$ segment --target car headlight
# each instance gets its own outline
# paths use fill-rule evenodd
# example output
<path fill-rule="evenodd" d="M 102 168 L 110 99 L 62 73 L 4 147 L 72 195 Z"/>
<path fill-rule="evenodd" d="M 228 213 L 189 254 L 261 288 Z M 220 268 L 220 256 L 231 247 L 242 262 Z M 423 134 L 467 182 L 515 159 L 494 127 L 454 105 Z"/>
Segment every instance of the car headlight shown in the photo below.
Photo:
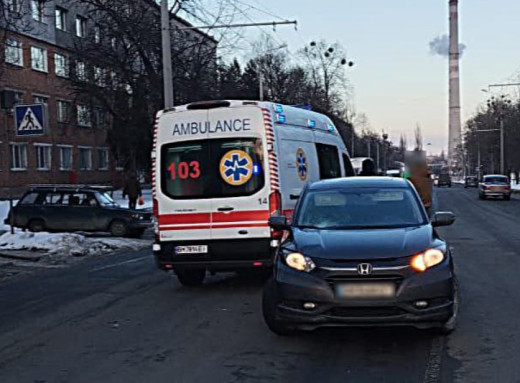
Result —
<path fill-rule="evenodd" d="M 313 261 L 309 258 L 300 253 L 296 252 L 289 252 L 285 257 L 285 261 L 288 266 L 294 269 L 301 271 L 309 272 L 313 270 L 316 266 Z"/>
<path fill-rule="evenodd" d="M 429 249 L 424 252 L 420 254 L 414 256 L 411 260 L 411 267 L 417 271 L 422 272 L 434 266 L 440 264 L 444 260 L 445 256 L 444 252 L 438 249 Z"/>
<path fill-rule="evenodd" d="M 132 218 L 137 220 L 141 220 L 143 219 L 143 215 L 142 214 L 134 213 L 136 214 L 132 214 Z"/>

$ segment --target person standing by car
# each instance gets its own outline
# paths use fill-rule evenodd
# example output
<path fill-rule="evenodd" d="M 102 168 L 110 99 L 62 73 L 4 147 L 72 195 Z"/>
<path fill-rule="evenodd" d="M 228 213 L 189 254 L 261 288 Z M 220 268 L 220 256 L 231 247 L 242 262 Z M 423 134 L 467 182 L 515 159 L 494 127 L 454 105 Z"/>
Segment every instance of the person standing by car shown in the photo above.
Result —
<path fill-rule="evenodd" d="M 376 176 L 375 166 L 373 161 L 371 160 L 373 159 L 367 158 L 369 159 L 365 159 L 362 163 L 362 169 L 360 173 L 359 172 L 359 176 Z"/>
<path fill-rule="evenodd" d="M 431 216 L 432 210 L 432 203 L 433 181 L 430 173 L 427 166 L 416 165 L 410 169 L 410 175 L 409 180 L 413 185 L 417 191 L 420 197 L 427 212 L 428 216 Z"/>
<path fill-rule="evenodd" d="M 122 196 L 125 198 L 128 196 L 129 204 L 129 209 L 136 209 L 137 199 L 142 196 L 141 186 L 139 181 L 137 178 L 136 174 L 131 172 L 127 178 L 126 178 Z"/>

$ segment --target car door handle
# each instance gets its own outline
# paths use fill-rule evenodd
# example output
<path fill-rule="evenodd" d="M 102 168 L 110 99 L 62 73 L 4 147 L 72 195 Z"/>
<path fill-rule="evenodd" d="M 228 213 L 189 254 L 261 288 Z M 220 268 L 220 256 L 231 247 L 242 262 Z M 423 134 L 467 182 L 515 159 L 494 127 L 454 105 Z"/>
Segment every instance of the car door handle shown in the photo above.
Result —
<path fill-rule="evenodd" d="M 290 200 L 298 200 L 300 196 L 299 194 L 290 194 Z"/>
<path fill-rule="evenodd" d="M 234 207 L 229 207 L 230 206 L 226 207 L 219 207 L 217 210 L 221 212 L 229 212 L 234 210 Z"/>

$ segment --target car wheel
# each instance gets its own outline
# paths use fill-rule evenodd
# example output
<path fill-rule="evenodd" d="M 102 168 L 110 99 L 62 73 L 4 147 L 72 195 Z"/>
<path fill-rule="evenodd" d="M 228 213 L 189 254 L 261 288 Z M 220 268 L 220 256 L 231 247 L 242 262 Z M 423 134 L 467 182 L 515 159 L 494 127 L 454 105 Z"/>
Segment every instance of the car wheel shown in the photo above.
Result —
<path fill-rule="evenodd" d="M 28 227 L 29 231 L 34 232 L 40 232 L 45 231 L 45 224 L 43 220 L 39 219 L 34 219 L 29 222 Z"/>
<path fill-rule="evenodd" d="M 200 286 L 203 282 L 205 277 L 206 271 L 205 269 L 176 269 L 175 272 L 177 276 L 179 281 L 183 286 L 190 287 Z"/>
<path fill-rule="evenodd" d="M 293 334 L 295 331 L 295 329 L 287 325 L 276 318 L 276 311 L 278 304 L 280 301 L 278 289 L 275 282 L 274 278 L 270 278 L 266 284 L 263 291 L 262 302 L 262 309 L 264 320 L 270 330 L 274 333 L 281 336 L 285 336 Z"/>
<path fill-rule="evenodd" d="M 117 237 L 123 237 L 127 235 L 128 231 L 127 225 L 124 221 L 120 220 L 114 220 L 110 225 L 109 230 L 112 236 Z"/>
<path fill-rule="evenodd" d="M 453 287 L 454 291 L 453 302 L 453 313 L 451 317 L 445 322 L 444 322 L 440 328 L 440 333 L 445 335 L 449 334 L 455 330 L 457 325 L 460 306 L 460 290 L 458 281 L 456 277 L 454 277 Z"/>

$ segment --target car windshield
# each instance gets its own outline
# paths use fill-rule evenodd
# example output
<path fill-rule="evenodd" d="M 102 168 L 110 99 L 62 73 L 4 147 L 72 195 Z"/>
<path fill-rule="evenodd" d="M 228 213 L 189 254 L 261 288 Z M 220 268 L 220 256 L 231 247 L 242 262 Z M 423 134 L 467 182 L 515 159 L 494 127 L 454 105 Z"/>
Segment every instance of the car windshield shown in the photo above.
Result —
<path fill-rule="evenodd" d="M 493 177 L 485 177 L 484 180 L 485 183 L 498 184 L 508 184 L 508 179 L 505 177 L 495 176 L 491 176 Z"/>
<path fill-rule="evenodd" d="M 100 192 L 96 192 L 95 194 L 97 199 L 102 206 L 118 206 L 118 205 L 108 194 Z"/>
<path fill-rule="evenodd" d="M 423 225 L 427 223 L 426 217 L 420 207 L 419 202 L 410 189 L 402 188 L 353 188 L 351 189 L 319 190 L 306 192 L 301 205 L 298 211 L 295 226 L 302 228 L 333 229 L 368 229 L 409 227 Z"/>

